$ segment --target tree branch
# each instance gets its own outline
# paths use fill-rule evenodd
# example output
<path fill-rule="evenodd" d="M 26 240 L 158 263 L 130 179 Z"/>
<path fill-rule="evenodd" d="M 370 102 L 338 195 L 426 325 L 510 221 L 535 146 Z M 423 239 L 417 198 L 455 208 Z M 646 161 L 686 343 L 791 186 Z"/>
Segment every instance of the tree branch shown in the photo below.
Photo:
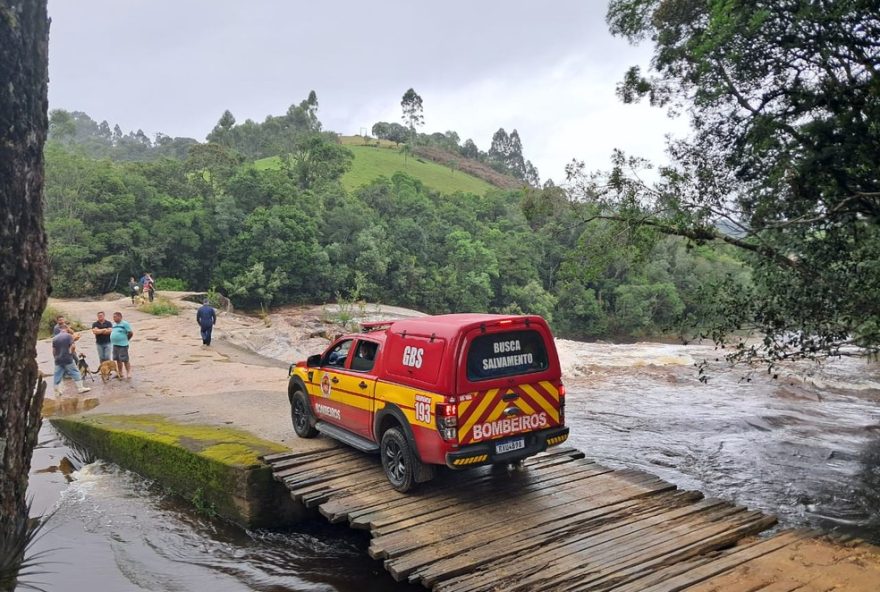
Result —
<path fill-rule="evenodd" d="M 735 86 L 732 80 L 723 66 L 718 65 L 718 70 L 721 74 L 727 84 L 727 88 L 734 97 L 739 105 L 755 116 L 761 115 L 760 111 L 751 105 L 748 101 L 738 90 Z M 811 145 L 804 136 L 788 124 L 782 123 L 775 121 L 774 125 L 787 132 L 802 144 L 807 145 Z"/>
<path fill-rule="evenodd" d="M 796 260 L 765 244 L 755 244 L 721 233 L 716 230 L 704 227 L 696 229 L 690 229 L 673 226 L 648 217 L 637 220 L 621 216 L 602 214 L 597 214 L 587 218 L 583 222 L 587 222 L 598 219 L 649 226 L 655 228 L 666 234 L 679 236 L 696 241 L 721 241 L 767 258 L 784 267 L 800 272 L 804 271 L 803 266 Z"/>

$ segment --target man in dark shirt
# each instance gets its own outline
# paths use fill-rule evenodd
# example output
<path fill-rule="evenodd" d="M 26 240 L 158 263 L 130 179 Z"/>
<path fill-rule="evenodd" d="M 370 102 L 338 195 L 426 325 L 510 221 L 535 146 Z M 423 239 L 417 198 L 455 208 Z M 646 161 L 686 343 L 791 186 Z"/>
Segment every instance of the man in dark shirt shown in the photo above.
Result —
<path fill-rule="evenodd" d="M 205 299 L 202 306 L 198 309 L 196 317 L 198 323 L 200 327 L 203 345 L 210 346 L 213 326 L 216 324 L 216 313 L 214 308 L 209 305 L 208 299 Z"/>
<path fill-rule="evenodd" d="M 80 336 L 62 330 L 52 338 L 53 355 L 55 364 L 54 375 L 54 391 L 57 398 L 64 394 L 61 385 L 64 374 L 67 374 L 72 377 L 79 393 L 84 393 L 92 390 L 84 386 L 82 377 L 77 368 L 71 350 L 74 343 Z"/>
<path fill-rule="evenodd" d="M 110 340 L 110 336 L 113 324 L 105 318 L 105 312 L 97 312 L 97 321 L 92 324 L 92 332 L 95 336 L 99 362 L 103 362 L 111 359 L 112 347 Z"/>

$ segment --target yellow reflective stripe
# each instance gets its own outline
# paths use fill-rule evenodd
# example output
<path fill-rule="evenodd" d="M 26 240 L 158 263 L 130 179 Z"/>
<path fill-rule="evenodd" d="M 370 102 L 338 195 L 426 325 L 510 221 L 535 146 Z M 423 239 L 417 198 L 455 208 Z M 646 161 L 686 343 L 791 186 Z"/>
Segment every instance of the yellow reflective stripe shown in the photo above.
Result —
<path fill-rule="evenodd" d="M 535 410 L 525 401 L 521 399 L 516 399 L 514 402 L 515 405 L 526 413 L 526 414 L 531 415 L 535 414 Z"/>
<path fill-rule="evenodd" d="M 436 393 L 430 392 L 424 390 L 387 383 L 379 382 L 376 386 L 375 396 L 377 400 L 383 400 L 389 403 L 394 403 L 403 406 L 413 407 L 416 393 L 431 398 L 433 404 L 444 401 L 444 396 Z"/>
<path fill-rule="evenodd" d="M 531 395 L 548 414 L 553 419 L 558 422 L 558 410 L 540 393 L 531 385 L 526 384 L 521 386 L 521 388 Z"/>
<path fill-rule="evenodd" d="M 488 455 L 478 455 L 480 456 L 469 457 L 457 459 L 453 461 L 453 464 L 457 466 L 474 464 L 486 461 L 488 459 Z"/>
<path fill-rule="evenodd" d="M 337 395 L 330 398 L 347 406 L 363 410 L 370 411 L 372 407 L 370 399 L 333 390 L 330 395 Z"/>
<path fill-rule="evenodd" d="M 485 421 L 488 423 L 493 422 L 501 418 L 502 415 L 507 406 L 507 402 L 499 399 L 498 403 L 493 410 L 489 415 Z"/>
<path fill-rule="evenodd" d="M 477 407 L 468 420 L 462 427 L 460 433 L 463 434 L 467 434 L 476 422 L 479 417 L 482 416 L 485 410 L 490 404 L 500 389 L 492 389 L 485 394 L 480 402 L 479 402 Z"/>
<path fill-rule="evenodd" d="M 557 387 L 552 383 L 548 381 L 543 381 L 539 383 L 544 389 L 554 400 L 558 402 L 560 397 L 559 396 L 559 392 Z"/>
<path fill-rule="evenodd" d="M 561 443 L 567 439 L 569 435 L 565 434 L 563 435 L 558 436 L 551 438 L 550 437 L 547 441 L 548 446 L 556 445 L 557 444 Z"/>

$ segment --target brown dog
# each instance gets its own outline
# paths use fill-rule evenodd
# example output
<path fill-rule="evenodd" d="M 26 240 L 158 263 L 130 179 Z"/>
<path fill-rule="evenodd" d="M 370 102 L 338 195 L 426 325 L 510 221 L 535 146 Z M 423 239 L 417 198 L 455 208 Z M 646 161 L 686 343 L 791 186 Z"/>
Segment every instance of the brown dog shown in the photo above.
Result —
<path fill-rule="evenodd" d="M 117 367 L 115 362 L 111 360 L 106 360 L 101 363 L 98 369 L 98 372 L 104 382 L 108 381 L 111 377 L 111 373 L 116 373 L 118 377 Z"/>

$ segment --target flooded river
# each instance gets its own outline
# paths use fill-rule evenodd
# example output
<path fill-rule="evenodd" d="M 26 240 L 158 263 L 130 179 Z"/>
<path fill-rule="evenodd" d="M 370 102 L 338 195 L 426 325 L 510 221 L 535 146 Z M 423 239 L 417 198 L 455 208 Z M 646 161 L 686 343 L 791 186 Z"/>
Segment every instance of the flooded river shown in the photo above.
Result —
<path fill-rule="evenodd" d="M 378 562 L 367 557 L 368 534 L 319 522 L 283 532 L 250 532 L 198 514 L 191 506 L 163 492 L 159 486 L 111 464 L 100 462 L 80 464 L 50 426 L 44 426 L 32 465 L 30 492 L 34 497 L 33 514 L 53 513 L 32 552 L 48 551 L 45 560 L 40 561 L 41 574 L 24 578 L 50 592 L 90 592 L 165 591 L 169 592 L 326 591 L 352 592 L 411 591 L 424 589 L 396 583 Z"/>
<path fill-rule="evenodd" d="M 569 377 L 567 417 L 573 433 L 569 443 L 609 466 L 637 468 L 657 475 L 685 489 L 693 489 L 778 516 L 782 527 L 807 526 L 858 536 L 880 544 L 880 364 L 853 358 L 836 359 L 820 366 L 797 364 L 775 369 L 776 379 L 763 366 L 749 370 L 714 361 L 719 354 L 713 348 L 652 344 L 618 345 L 573 344 L 570 350 L 573 379 Z M 693 363 L 709 359 L 708 382 L 701 384 Z"/>
<path fill-rule="evenodd" d="M 567 423 L 573 428 L 570 444 L 609 466 L 635 468 L 656 474 L 680 486 L 778 515 L 783 527 L 810 526 L 856 535 L 880 544 L 880 367 L 861 360 L 839 359 L 816 370 L 797 365 L 780 372 L 775 380 L 760 368 L 752 372 L 714 362 L 707 384 L 699 382 L 693 362 L 716 355 L 711 348 L 651 344 L 611 345 L 561 342 L 560 349 L 567 375 Z M 422 589 L 394 583 L 381 566 L 366 556 L 366 534 L 323 524 L 312 524 L 286 532 L 247 532 L 204 517 L 149 482 L 107 463 L 78 463 L 50 427 L 44 428 L 34 457 L 31 480 L 35 514 L 55 511 L 34 550 L 51 552 L 44 565 L 48 573 L 29 578 L 51 591 L 137 590 L 286 591 L 369 591 Z"/>

